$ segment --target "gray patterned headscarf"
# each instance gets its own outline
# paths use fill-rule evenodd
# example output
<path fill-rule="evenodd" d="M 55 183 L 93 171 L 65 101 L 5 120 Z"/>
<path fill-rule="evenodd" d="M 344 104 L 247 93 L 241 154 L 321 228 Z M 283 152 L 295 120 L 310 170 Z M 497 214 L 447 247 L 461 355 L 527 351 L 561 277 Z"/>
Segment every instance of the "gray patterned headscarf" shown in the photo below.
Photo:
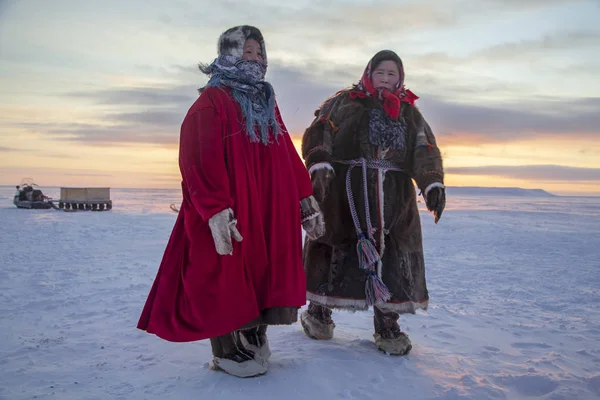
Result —
<path fill-rule="evenodd" d="M 262 34 L 257 28 L 245 25 L 228 29 L 219 37 L 218 46 L 218 57 L 209 65 L 200 64 L 201 71 L 210 76 L 208 83 L 198 91 L 201 92 L 208 87 L 226 86 L 230 88 L 235 99 L 240 105 L 246 125 L 247 134 L 251 142 L 260 142 L 266 145 L 271 144 L 271 135 L 277 140 L 278 136 L 281 132 L 281 128 L 277 120 L 275 110 L 275 95 L 272 85 L 264 80 L 267 68 L 267 61 L 266 50 Z M 261 47 L 264 62 L 242 60 L 244 43 L 250 38 L 257 40 Z"/>

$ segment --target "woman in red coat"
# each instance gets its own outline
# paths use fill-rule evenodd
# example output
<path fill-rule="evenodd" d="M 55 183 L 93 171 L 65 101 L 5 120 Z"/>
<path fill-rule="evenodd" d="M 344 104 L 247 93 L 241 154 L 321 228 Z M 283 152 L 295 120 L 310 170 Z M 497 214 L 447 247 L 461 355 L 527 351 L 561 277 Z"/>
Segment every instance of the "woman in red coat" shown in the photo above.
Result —
<path fill-rule="evenodd" d="M 159 269 L 137 327 L 169 341 L 179 342 L 211 339 L 215 366 L 235 376 L 253 376 L 265 373 L 270 352 L 266 335 L 266 325 L 289 324 L 297 321 L 298 309 L 305 304 L 306 284 L 302 261 L 302 226 L 309 237 L 317 238 L 325 232 L 322 215 L 313 196 L 310 177 L 295 149 L 278 110 L 272 86 L 264 80 L 267 67 L 267 57 L 262 33 L 253 26 L 238 26 L 225 31 L 218 40 L 218 58 L 200 69 L 211 78 L 186 115 L 181 128 L 179 162 L 182 179 L 183 202 Z"/>

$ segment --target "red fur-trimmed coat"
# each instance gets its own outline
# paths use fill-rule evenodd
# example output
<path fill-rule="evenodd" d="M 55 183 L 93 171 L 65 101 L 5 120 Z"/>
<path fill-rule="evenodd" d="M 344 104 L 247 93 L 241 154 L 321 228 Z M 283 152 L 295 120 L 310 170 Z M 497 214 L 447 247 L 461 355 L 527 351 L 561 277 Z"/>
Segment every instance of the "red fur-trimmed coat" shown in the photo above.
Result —
<path fill-rule="evenodd" d="M 227 88 L 206 88 L 185 116 L 181 129 L 179 162 L 182 176 L 183 202 L 157 274 L 138 323 L 139 328 L 167 340 L 180 342 L 211 338 L 229 333 L 255 320 L 266 310 L 291 309 L 295 314 L 282 323 L 292 323 L 297 316 L 297 309 L 306 303 L 305 277 L 302 265 L 302 237 L 300 200 L 313 194 L 308 173 L 293 145 L 277 108 L 277 117 L 283 129 L 278 142 L 267 146 L 249 141 L 240 107 Z M 239 242 L 233 241 L 233 255 L 218 255 L 208 223 L 210 217 L 227 208 L 232 208 L 243 240 Z"/>
<path fill-rule="evenodd" d="M 335 173 L 326 197 L 320 205 L 325 218 L 327 232 L 321 239 L 305 241 L 303 259 L 307 280 L 307 299 L 334 308 L 366 309 L 365 282 L 367 275 L 359 266 L 356 248 L 358 237 L 352 220 L 346 188 L 346 176 L 349 166 L 338 162 L 363 157 L 369 160 L 385 160 L 404 170 L 403 172 L 389 170 L 385 172 L 368 168 L 367 189 L 371 220 L 375 231 L 373 235 L 382 260 L 381 277 L 393 296 L 385 307 L 400 313 L 414 313 L 417 308 L 426 309 L 429 297 L 426 282 L 420 219 L 413 182 L 424 192 L 430 187 L 442 186 L 444 177 L 441 154 L 429 125 L 414 105 L 403 102 L 398 120 L 406 123 L 404 132 L 401 136 L 392 131 L 386 132 L 392 120 L 385 120 L 380 102 L 370 97 L 352 99 L 349 91 L 343 91 L 327 101 L 315 112 L 316 118 L 303 135 L 302 152 L 307 166 L 311 172 L 330 163 Z M 366 228 L 362 167 L 355 167 L 351 173 L 351 188 L 362 231 Z M 383 136 L 392 146 L 385 148 L 373 145 L 369 135 Z"/>

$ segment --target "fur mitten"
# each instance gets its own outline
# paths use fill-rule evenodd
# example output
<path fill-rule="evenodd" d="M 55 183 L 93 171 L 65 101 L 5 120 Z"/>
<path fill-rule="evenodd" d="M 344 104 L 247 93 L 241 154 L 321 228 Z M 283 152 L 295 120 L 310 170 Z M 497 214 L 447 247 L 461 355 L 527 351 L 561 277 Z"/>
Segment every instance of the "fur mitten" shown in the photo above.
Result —
<path fill-rule="evenodd" d="M 312 196 L 308 196 L 300 201 L 302 227 L 303 227 L 307 235 L 310 239 L 315 240 L 319 238 L 325 234 L 325 227 L 324 218 L 316 199 Z"/>
<path fill-rule="evenodd" d="M 326 162 L 322 162 L 314 165 L 308 170 L 310 174 L 314 193 L 314 195 L 318 201 L 323 202 L 327 196 L 329 192 L 329 188 L 331 181 L 335 176 L 335 172 L 330 164 Z"/>
<path fill-rule="evenodd" d="M 231 208 L 227 208 L 216 214 L 209 219 L 209 226 L 214 240 L 217 253 L 221 255 L 232 255 L 233 253 L 232 237 L 240 243 L 243 239 L 236 227 L 237 220 L 233 217 L 233 211 Z"/>

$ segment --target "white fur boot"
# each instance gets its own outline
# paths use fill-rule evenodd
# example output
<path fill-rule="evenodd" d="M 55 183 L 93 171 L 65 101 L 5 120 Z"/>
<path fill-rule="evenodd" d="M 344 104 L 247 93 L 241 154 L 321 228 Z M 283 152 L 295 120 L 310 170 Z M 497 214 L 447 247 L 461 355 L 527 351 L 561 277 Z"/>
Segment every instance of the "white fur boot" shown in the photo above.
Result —
<path fill-rule="evenodd" d="M 236 360 L 225 358 L 213 357 L 213 361 L 215 368 L 219 369 L 231 375 L 242 378 L 253 377 L 265 374 L 268 370 L 267 365 L 259 362 L 255 359 L 245 360 L 247 361 L 237 362 Z"/>
<path fill-rule="evenodd" d="M 243 340 L 246 340 L 238 330 L 227 335 L 223 335 L 215 338 L 211 338 L 211 344 L 213 351 L 213 370 L 221 370 L 231 375 L 244 378 L 262 375 L 268 371 L 268 362 L 252 350 L 244 347 Z"/>

